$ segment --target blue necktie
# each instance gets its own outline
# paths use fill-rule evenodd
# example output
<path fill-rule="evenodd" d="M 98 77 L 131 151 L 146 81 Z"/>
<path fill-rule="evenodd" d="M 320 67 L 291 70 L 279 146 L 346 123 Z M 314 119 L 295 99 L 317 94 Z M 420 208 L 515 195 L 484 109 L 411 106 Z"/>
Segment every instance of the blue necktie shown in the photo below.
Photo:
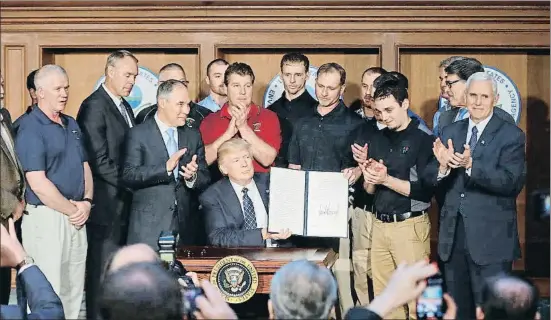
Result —
<path fill-rule="evenodd" d="M 469 146 L 471 150 L 471 155 L 474 150 L 477 144 L 478 138 L 477 133 L 478 135 L 478 130 L 476 126 L 475 125 L 472 129 L 472 133 L 469 142 Z"/>
<path fill-rule="evenodd" d="M 176 142 L 174 138 L 174 136 L 175 128 L 169 128 L 165 131 L 168 136 L 168 138 L 166 144 L 167 151 L 170 157 L 175 153 L 178 151 L 177 143 Z M 173 171 L 174 178 L 177 182 L 178 178 L 178 173 L 179 165 L 177 165 L 175 169 Z"/>
<path fill-rule="evenodd" d="M 243 195 L 243 208 L 245 220 L 245 228 L 246 230 L 255 229 L 257 228 L 257 224 L 255 212 L 252 200 L 251 199 L 248 195 L 248 191 L 247 187 L 242 189 Z"/>

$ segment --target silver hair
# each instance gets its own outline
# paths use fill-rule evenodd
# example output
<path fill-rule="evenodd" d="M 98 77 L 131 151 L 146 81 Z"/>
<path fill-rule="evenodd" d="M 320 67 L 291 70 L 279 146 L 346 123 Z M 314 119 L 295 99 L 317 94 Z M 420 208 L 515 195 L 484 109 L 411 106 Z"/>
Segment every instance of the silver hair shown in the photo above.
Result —
<path fill-rule="evenodd" d="M 157 102 L 162 99 L 169 99 L 169 98 L 175 87 L 180 85 L 185 87 L 186 88 L 188 87 L 182 82 L 178 80 L 170 79 L 160 84 L 157 90 Z"/>
<path fill-rule="evenodd" d="M 130 57 L 137 63 L 139 62 L 137 58 L 129 51 L 125 50 L 118 50 L 114 52 L 113 52 L 108 56 L 105 67 L 105 75 L 107 75 L 107 71 L 109 66 L 115 66 L 116 62 L 126 57 Z"/>
<path fill-rule="evenodd" d="M 441 61 L 439 65 L 439 68 L 445 68 L 452 64 L 452 63 L 456 61 L 465 59 L 465 57 L 461 56 L 451 56 Z"/>
<path fill-rule="evenodd" d="M 470 85 L 473 81 L 490 81 L 492 85 L 492 90 L 495 98 L 498 94 L 497 89 L 497 83 L 495 79 L 489 74 L 486 72 L 477 72 L 473 74 L 467 79 L 466 86 L 466 92 L 468 92 Z"/>
<path fill-rule="evenodd" d="M 67 77 L 68 77 L 66 70 L 62 67 L 58 65 L 52 64 L 47 64 L 49 65 L 45 65 L 39 69 L 36 73 L 34 77 L 34 82 L 36 90 L 44 86 L 44 79 L 52 73 L 56 72 L 62 74 Z"/>
<path fill-rule="evenodd" d="M 328 319 L 329 315 L 337 299 L 337 284 L 331 272 L 326 268 L 321 267 L 307 260 L 298 260 L 287 264 L 278 270 L 271 281 L 270 298 L 272 303 L 274 315 L 276 319 Z"/>

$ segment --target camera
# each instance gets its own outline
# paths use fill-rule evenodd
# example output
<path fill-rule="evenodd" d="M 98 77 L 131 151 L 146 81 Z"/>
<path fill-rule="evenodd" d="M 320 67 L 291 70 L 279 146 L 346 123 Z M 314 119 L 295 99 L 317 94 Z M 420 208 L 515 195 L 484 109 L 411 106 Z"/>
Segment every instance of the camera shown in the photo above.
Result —
<path fill-rule="evenodd" d="M 198 310 L 195 301 L 196 297 L 204 294 L 202 289 L 195 286 L 191 277 L 186 276 L 187 271 L 182 263 L 176 259 L 176 243 L 178 243 L 179 237 L 176 232 L 162 231 L 158 239 L 159 255 L 161 260 L 167 269 L 177 280 L 181 280 L 185 283 L 185 287 L 182 288 L 182 293 L 184 313 L 188 315 L 188 318 L 192 318 L 193 313 Z"/>

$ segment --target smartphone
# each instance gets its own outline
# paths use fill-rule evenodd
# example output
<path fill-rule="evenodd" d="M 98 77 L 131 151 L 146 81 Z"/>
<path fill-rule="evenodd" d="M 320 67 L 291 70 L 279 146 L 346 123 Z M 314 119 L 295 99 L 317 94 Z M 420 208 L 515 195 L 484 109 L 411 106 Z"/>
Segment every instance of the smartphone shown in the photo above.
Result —
<path fill-rule="evenodd" d="M 419 320 L 424 319 L 437 319 L 441 320 L 444 314 L 443 291 L 443 280 L 441 274 L 438 274 L 434 276 L 427 279 L 427 286 L 421 295 L 418 299 L 417 304 L 417 316 Z"/>

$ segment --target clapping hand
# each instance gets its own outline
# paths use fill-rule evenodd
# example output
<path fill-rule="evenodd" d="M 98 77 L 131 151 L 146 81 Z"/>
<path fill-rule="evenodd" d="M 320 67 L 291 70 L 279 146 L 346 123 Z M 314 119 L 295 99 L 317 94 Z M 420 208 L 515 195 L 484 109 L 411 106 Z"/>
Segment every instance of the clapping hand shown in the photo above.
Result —
<path fill-rule="evenodd" d="M 370 184 L 377 185 L 384 184 L 388 177 L 388 171 L 382 159 L 378 162 L 373 159 L 370 159 L 364 163 L 360 163 L 360 167 L 362 171 L 363 175 L 365 181 Z"/>
<path fill-rule="evenodd" d="M 355 143 L 351 146 L 352 154 L 353 152 L 353 157 L 356 162 L 361 163 L 366 162 L 368 158 L 368 145 L 364 143 L 364 146 L 361 146 Z"/>
<path fill-rule="evenodd" d="M 181 168 L 180 175 L 185 178 L 184 179 L 188 180 L 192 180 L 193 178 L 196 174 L 198 170 L 197 157 L 197 155 L 193 155 L 192 160 L 187 164 L 185 166 L 181 166 Z"/>
<path fill-rule="evenodd" d="M 174 153 L 169 159 L 166 163 L 166 171 L 169 173 L 173 171 L 177 166 L 181 157 L 186 153 L 187 149 L 188 148 L 183 148 Z"/>

